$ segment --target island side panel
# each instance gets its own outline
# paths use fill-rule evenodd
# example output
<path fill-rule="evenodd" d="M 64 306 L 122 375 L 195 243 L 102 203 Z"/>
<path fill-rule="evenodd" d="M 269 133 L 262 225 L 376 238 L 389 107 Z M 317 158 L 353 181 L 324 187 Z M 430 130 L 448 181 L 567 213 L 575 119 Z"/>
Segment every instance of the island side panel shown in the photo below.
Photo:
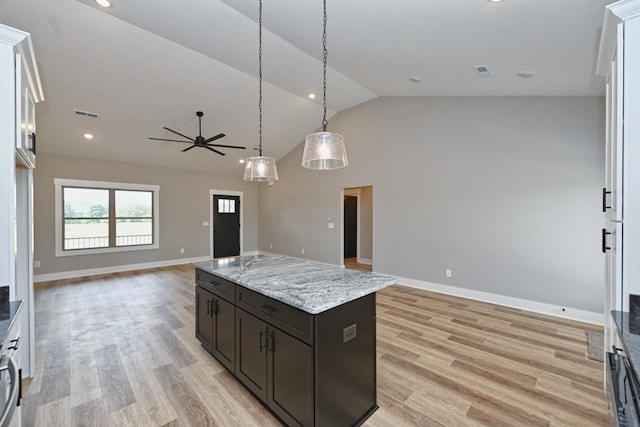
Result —
<path fill-rule="evenodd" d="M 346 426 L 359 425 L 377 409 L 376 398 L 376 332 L 375 309 L 375 292 L 317 315 L 315 335 L 316 353 L 316 426 Z"/>

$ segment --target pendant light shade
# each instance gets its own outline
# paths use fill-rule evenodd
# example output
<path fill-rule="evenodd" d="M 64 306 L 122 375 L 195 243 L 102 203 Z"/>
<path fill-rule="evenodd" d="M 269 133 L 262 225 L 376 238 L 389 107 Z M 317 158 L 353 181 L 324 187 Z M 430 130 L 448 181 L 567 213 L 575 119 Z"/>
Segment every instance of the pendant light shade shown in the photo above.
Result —
<path fill-rule="evenodd" d="M 348 165 L 347 155 L 343 137 L 341 134 L 329 132 L 317 132 L 311 134 L 306 137 L 302 161 L 302 166 L 309 169 L 322 170 L 328 170 L 341 168 Z"/>
<path fill-rule="evenodd" d="M 322 123 L 323 131 L 310 134 L 305 139 L 305 144 L 302 162 L 302 166 L 309 169 L 322 170 L 327 170 L 343 168 L 348 165 L 347 155 L 343 136 L 337 133 L 327 132 L 327 106 L 326 97 L 327 87 L 326 83 L 327 79 L 327 59 L 328 53 L 326 45 L 327 25 L 327 21 L 326 0 L 323 0 L 323 34 L 322 38 L 323 46 L 323 118 Z"/>
<path fill-rule="evenodd" d="M 262 156 L 262 79 L 262 0 L 259 0 L 259 47 L 258 51 L 259 75 L 259 97 L 258 101 L 259 117 L 259 147 L 258 145 L 259 156 L 249 157 L 245 160 L 245 166 L 243 179 L 248 181 L 263 182 L 270 182 L 279 180 L 278 176 L 275 158 Z"/>
<path fill-rule="evenodd" d="M 275 159 L 271 157 L 257 156 L 253 157 L 250 157 L 245 160 L 245 167 L 243 179 L 249 181 L 256 181 L 260 182 L 269 181 L 275 181 L 279 179 L 278 176 Z"/>

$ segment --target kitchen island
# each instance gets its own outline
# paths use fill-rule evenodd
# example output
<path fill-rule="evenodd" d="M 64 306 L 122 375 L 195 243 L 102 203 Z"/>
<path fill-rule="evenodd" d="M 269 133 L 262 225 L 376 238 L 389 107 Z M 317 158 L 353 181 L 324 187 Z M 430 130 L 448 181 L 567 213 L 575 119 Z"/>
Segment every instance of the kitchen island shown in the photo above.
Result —
<path fill-rule="evenodd" d="M 196 336 L 205 348 L 276 415 L 287 425 L 320 426 L 358 426 L 376 410 L 376 353 L 375 292 L 396 283 L 396 278 L 386 275 L 350 270 L 323 263 L 272 254 L 218 259 L 196 264 Z"/>

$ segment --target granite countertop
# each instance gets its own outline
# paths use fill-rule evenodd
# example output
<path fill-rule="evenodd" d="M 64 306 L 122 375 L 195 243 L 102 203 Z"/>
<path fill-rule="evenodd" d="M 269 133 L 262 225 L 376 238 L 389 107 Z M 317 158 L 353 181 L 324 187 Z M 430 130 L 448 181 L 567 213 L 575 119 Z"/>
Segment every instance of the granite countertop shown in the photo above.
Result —
<path fill-rule="evenodd" d="M 7 337 L 9 331 L 20 310 L 22 305 L 22 301 L 18 300 L 5 303 L 0 305 L 0 347 L 4 347 Z"/>
<path fill-rule="evenodd" d="M 242 256 L 195 263 L 195 267 L 228 280 L 259 293 L 312 314 L 317 314 L 385 288 L 398 282 L 396 278 L 388 275 L 351 270 L 328 264 L 286 256 L 270 254 L 264 254 L 253 256 Z"/>

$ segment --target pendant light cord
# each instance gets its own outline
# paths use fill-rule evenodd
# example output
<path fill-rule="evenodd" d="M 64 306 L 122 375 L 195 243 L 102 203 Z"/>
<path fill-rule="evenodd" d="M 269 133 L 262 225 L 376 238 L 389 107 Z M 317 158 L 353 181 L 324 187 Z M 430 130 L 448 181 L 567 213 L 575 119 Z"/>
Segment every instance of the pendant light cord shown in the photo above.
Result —
<path fill-rule="evenodd" d="M 327 47 L 327 17 L 326 0 L 323 0 L 323 34 L 322 38 L 323 48 L 323 118 L 322 122 L 323 128 L 323 132 L 326 132 L 326 130 L 328 123 L 326 116 L 327 116 L 327 104 L 326 100 L 327 84 L 327 58 L 328 54 Z"/>
<path fill-rule="evenodd" d="M 259 156 L 262 157 L 262 96 L 263 98 L 262 91 L 262 0 L 260 0 L 259 3 L 259 50 L 258 54 L 259 64 L 259 98 L 258 102 L 259 118 Z"/>

